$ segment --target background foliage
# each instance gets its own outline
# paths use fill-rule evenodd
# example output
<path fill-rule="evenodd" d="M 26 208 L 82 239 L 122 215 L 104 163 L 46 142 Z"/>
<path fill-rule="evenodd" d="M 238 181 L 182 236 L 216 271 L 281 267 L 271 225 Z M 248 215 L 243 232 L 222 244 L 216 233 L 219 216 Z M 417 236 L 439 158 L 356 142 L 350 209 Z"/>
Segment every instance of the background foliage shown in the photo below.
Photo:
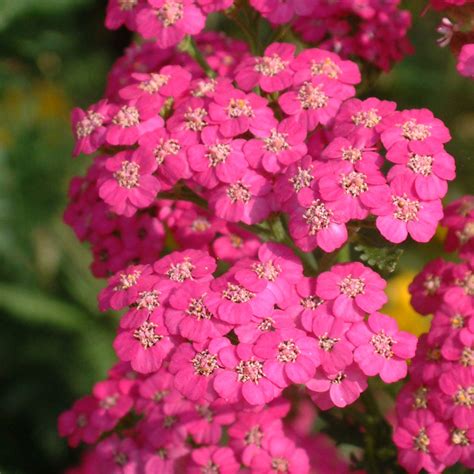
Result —
<path fill-rule="evenodd" d="M 114 322 L 111 316 L 97 314 L 96 295 L 102 284 L 91 277 L 88 268 L 90 259 L 88 251 L 77 242 L 71 231 L 61 222 L 69 178 L 84 171 L 85 161 L 69 159 L 73 141 L 69 130 L 69 111 L 75 105 L 85 106 L 101 97 L 108 68 L 131 39 L 126 31 L 110 32 L 103 27 L 106 0 L 0 0 L 0 315 L 2 327 L 0 334 L 0 473 L 58 473 L 76 460 L 56 433 L 56 415 L 89 390 L 92 384 L 103 376 L 114 360 L 111 344 Z M 448 148 L 457 160 L 459 180 L 451 188 L 449 200 L 469 191 L 474 169 L 474 87 L 470 81 L 457 75 L 450 51 L 437 48 L 435 27 L 439 17 L 431 12 L 420 18 L 423 5 L 421 1 L 409 1 L 414 17 L 414 28 L 410 34 L 417 52 L 369 86 L 363 94 L 396 100 L 400 108 L 428 107 L 449 126 L 454 137 Z M 442 251 L 438 240 L 427 245 L 408 248 L 389 286 L 391 301 L 386 311 L 398 318 L 403 328 L 419 334 L 430 323 L 410 310 L 406 288 L 414 274 L 424 263 Z"/>

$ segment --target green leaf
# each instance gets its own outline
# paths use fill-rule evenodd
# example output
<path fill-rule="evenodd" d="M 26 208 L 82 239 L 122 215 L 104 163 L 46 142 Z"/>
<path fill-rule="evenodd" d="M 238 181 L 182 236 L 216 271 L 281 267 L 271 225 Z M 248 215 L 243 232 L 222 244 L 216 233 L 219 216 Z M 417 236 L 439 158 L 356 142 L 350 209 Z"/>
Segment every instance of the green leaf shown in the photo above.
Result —
<path fill-rule="evenodd" d="M 46 324 L 58 328 L 70 330 L 79 330 L 83 329 L 86 322 L 86 314 L 69 304 L 45 295 L 30 289 L 18 286 L 5 284 L 0 284 L 0 308 L 17 319 L 28 323 L 39 324 Z"/>
<path fill-rule="evenodd" d="M 403 249 L 396 246 L 390 246 L 378 247 L 363 243 L 359 243 L 353 248 L 360 254 L 359 258 L 370 266 L 384 272 L 390 273 L 394 272 L 403 253 Z"/>

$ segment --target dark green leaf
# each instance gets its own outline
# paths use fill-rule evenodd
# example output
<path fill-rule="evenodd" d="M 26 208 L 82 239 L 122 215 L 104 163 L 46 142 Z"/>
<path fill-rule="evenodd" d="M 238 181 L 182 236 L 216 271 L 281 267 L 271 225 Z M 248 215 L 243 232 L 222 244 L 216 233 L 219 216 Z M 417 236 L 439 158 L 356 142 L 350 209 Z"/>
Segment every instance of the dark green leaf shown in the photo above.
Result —
<path fill-rule="evenodd" d="M 394 272 L 403 253 L 403 249 L 396 246 L 376 247 L 361 243 L 355 246 L 354 248 L 359 254 L 359 259 L 371 266 L 383 272 L 391 273 Z"/>

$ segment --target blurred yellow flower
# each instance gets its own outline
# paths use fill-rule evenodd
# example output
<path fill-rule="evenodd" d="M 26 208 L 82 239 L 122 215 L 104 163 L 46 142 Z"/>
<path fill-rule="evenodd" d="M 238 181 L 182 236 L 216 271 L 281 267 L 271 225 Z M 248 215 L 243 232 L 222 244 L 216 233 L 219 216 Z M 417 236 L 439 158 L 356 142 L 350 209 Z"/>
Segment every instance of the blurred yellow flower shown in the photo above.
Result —
<path fill-rule="evenodd" d="M 410 304 L 410 295 L 408 291 L 408 287 L 416 274 L 414 272 L 406 271 L 390 279 L 388 283 L 386 291 L 388 296 L 388 303 L 382 308 L 382 312 L 386 313 L 396 319 L 401 330 L 407 331 L 417 336 L 428 331 L 431 323 L 431 317 L 427 316 L 422 316 L 415 311 Z"/>
<path fill-rule="evenodd" d="M 437 241 L 443 243 L 446 237 L 447 232 L 447 228 L 440 226 L 438 226 L 435 234 Z"/>
<path fill-rule="evenodd" d="M 56 84 L 45 80 L 37 81 L 33 86 L 32 91 L 37 103 L 37 117 L 39 120 L 52 119 L 59 119 L 69 120 L 70 109 L 71 107 L 63 89 Z"/>

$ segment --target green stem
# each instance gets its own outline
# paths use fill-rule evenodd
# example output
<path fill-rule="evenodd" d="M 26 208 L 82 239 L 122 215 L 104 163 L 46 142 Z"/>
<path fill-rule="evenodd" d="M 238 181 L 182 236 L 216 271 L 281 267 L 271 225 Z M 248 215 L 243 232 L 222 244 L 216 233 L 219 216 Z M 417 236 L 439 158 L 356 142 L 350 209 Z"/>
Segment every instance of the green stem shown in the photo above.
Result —
<path fill-rule="evenodd" d="M 208 205 L 207 201 L 185 185 L 178 184 L 176 187 L 169 191 L 165 191 L 158 193 L 158 199 L 165 199 L 177 201 L 184 201 L 191 202 L 203 209 L 208 210 Z M 248 225 L 243 223 L 236 223 L 243 229 L 255 234 L 264 240 L 271 240 L 272 235 L 270 230 L 261 224 Z"/>
<path fill-rule="evenodd" d="M 208 210 L 208 205 L 206 200 L 201 197 L 192 190 L 186 186 L 178 185 L 174 189 L 169 191 L 165 191 L 158 193 L 158 199 L 163 199 L 179 201 L 184 201 L 191 202 L 204 209 Z"/>
<path fill-rule="evenodd" d="M 254 10 L 249 7 L 248 2 L 244 0 L 239 4 L 227 11 L 226 16 L 237 25 L 246 39 L 254 56 L 261 54 L 261 47 L 258 36 L 259 24 L 258 14 L 253 17 Z"/>
<path fill-rule="evenodd" d="M 306 275 L 310 276 L 315 275 L 318 267 L 318 265 L 312 253 L 306 253 L 297 247 L 289 235 L 284 217 L 280 214 L 276 214 L 273 219 L 270 219 L 270 224 L 275 240 L 284 244 L 291 248 L 295 254 L 299 257 L 303 264 Z"/>
<path fill-rule="evenodd" d="M 208 77 L 212 78 L 216 78 L 216 73 L 210 66 L 206 60 L 204 56 L 197 46 L 194 40 L 191 36 L 187 36 L 179 43 L 178 48 L 179 50 L 186 53 L 194 59 L 201 67 Z"/>

